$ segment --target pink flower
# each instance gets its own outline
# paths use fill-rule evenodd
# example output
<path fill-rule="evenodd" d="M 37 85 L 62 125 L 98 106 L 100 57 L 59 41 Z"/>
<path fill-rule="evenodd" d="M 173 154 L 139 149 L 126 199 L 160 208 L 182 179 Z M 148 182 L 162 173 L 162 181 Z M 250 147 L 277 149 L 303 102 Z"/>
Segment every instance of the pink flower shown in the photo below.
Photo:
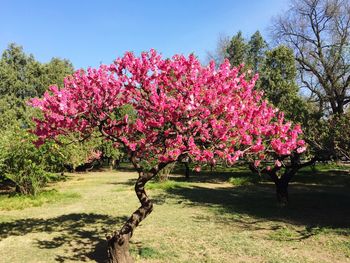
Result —
<path fill-rule="evenodd" d="M 300 146 L 304 146 L 305 145 L 305 141 L 303 140 L 298 140 L 297 145 Z"/>
<path fill-rule="evenodd" d="M 254 162 L 254 166 L 257 167 L 260 165 L 261 161 L 262 160 L 255 160 Z"/>
<path fill-rule="evenodd" d="M 137 144 L 135 143 L 130 143 L 129 146 L 130 150 L 135 151 L 136 149 Z"/>
<path fill-rule="evenodd" d="M 199 172 L 201 171 L 201 167 L 200 166 L 196 166 L 194 169 L 194 171 Z"/>
<path fill-rule="evenodd" d="M 306 147 L 304 146 L 305 147 L 301 147 L 297 148 L 297 153 L 300 153 L 298 154 L 305 152 L 306 151 Z"/>
<path fill-rule="evenodd" d="M 277 161 L 276 159 L 275 164 L 277 167 L 281 167 L 282 165 L 282 164 L 278 159 Z"/>

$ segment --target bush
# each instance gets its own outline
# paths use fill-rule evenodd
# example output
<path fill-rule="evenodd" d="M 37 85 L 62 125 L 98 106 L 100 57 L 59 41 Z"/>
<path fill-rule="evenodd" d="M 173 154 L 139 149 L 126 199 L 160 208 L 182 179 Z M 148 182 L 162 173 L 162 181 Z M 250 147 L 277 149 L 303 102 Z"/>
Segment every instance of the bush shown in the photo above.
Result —
<path fill-rule="evenodd" d="M 47 174 L 45 171 L 45 167 L 42 154 L 35 146 L 32 142 L 34 137 L 34 136 L 21 129 L 12 129 L 4 131 L 0 141 L 0 171 L 3 176 L 13 182 L 16 187 L 16 192 L 27 194 L 35 195 L 47 181 Z"/>
<path fill-rule="evenodd" d="M 336 115 L 332 116 L 327 119 L 321 119 L 317 121 L 309 121 L 306 131 L 306 137 L 310 145 L 311 145 L 310 150 L 314 152 L 314 154 L 319 156 L 321 160 L 329 161 L 330 160 L 334 161 L 345 160 L 350 161 L 350 111 L 342 115 Z"/>

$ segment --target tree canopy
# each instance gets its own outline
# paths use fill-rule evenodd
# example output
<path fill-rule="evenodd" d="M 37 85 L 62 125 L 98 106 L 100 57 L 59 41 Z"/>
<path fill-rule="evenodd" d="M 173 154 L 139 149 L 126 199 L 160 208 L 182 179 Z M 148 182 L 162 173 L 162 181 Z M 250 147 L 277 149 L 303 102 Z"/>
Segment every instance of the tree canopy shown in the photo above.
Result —
<path fill-rule="evenodd" d="M 63 79 L 68 75 L 73 73 L 73 65 L 67 60 L 63 60 L 58 58 L 54 58 L 48 63 L 41 63 L 36 60 L 33 55 L 26 55 L 22 47 L 16 44 L 12 43 L 8 47 L 3 53 L 0 62 L 0 96 L 11 95 L 23 99 L 38 96 L 42 96 L 49 86 L 55 84 L 61 86 L 63 85 Z"/>
<path fill-rule="evenodd" d="M 232 164 L 245 154 L 273 149 L 278 154 L 288 154 L 297 147 L 300 127 L 293 128 L 290 123 L 284 122 L 283 113 L 279 114 L 261 98 L 261 94 L 253 89 L 256 77 L 249 81 L 245 80 L 244 74 L 239 75 L 239 68 L 231 68 L 227 61 L 216 70 L 213 62 L 207 67 L 202 67 L 198 60 L 192 55 L 188 58 L 177 55 L 170 59 L 164 60 L 153 50 L 148 53 L 143 53 L 141 58 L 135 57 L 132 53 L 128 53 L 110 66 L 103 65 L 98 69 L 90 69 L 86 72 L 81 70 L 76 72 L 73 76 L 66 79 L 64 88 L 50 87 L 51 93 L 46 92 L 43 99 L 32 99 L 32 105 L 42 110 L 45 118 L 36 120 L 37 126 L 36 133 L 41 141 L 71 132 L 78 132 L 87 137 L 97 128 L 106 138 L 123 145 L 129 153 L 139 158 L 164 163 L 175 161 L 183 155 L 190 155 L 192 160 L 200 162 L 214 162 L 218 156 Z M 133 117 L 126 114 L 118 119 L 117 110 L 128 105 L 133 109 Z"/>

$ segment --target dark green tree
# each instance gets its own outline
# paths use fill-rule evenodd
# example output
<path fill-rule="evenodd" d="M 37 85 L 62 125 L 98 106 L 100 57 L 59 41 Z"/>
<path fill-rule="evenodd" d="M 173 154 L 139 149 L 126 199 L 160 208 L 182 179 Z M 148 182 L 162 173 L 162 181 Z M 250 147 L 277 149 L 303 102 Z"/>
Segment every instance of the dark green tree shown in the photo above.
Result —
<path fill-rule="evenodd" d="M 58 87 L 62 87 L 63 85 L 64 78 L 74 72 L 74 68 L 72 64 L 69 60 L 65 59 L 60 59 L 55 57 L 53 58 L 52 58 L 50 62 L 46 64 L 44 64 L 44 85 L 47 87 L 51 85 L 57 85 Z"/>
<path fill-rule="evenodd" d="M 248 43 L 247 59 L 247 63 L 251 69 L 255 72 L 258 72 L 263 61 L 264 60 L 265 52 L 268 46 L 266 42 L 263 38 L 259 31 L 256 31 L 251 37 Z"/>
<path fill-rule="evenodd" d="M 266 57 L 261 67 L 260 78 L 261 83 L 260 87 L 264 92 L 265 95 L 272 104 L 277 107 L 285 113 L 287 118 L 296 122 L 304 122 L 308 115 L 308 108 L 306 102 L 299 94 L 299 88 L 296 82 L 297 74 L 297 70 L 293 52 L 291 49 L 282 45 L 266 52 Z"/>
<path fill-rule="evenodd" d="M 73 73 L 73 65 L 67 60 L 62 60 L 54 57 L 49 63 L 43 64 L 35 60 L 34 56 L 25 54 L 23 48 L 17 44 L 11 43 L 3 53 L 0 62 L 0 95 L 11 95 L 21 99 L 38 96 L 42 96 L 49 86 L 54 84 L 62 87 L 64 77 Z"/>
<path fill-rule="evenodd" d="M 21 98 L 37 96 L 36 87 L 41 87 L 41 83 L 37 79 L 43 74 L 41 65 L 34 60 L 33 56 L 29 56 L 25 54 L 22 47 L 15 44 L 10 44 L 7 49 L 3 53 L 0 62 L 0 95 L 12 95 Z"/>
<path fill-rule="evenodd" d="M 37 114 L 32 108 L 27 106 L 26 99 L 36 96 L 41 96 L 48 88 L 52 84 L 62 86 L 64 77 L 73 72 L 73 65 L 67 60 L 63 60 L 54 58 L 48 63 L 44 64 L 36 61 L 32 55 L 26 55 L 21 46 L 12 43 L 8 47 L 2 54 L 0 60 L 0 131 L 2 135 L 0 138 L 0 183 L 12 182 L 16 187 L 16 191 L 25 194 L 35 194 L 46 181 L 47 172 L 55 172 L 62 171 L 66 163 L 76 165 L 84 162 L 87 157 L 83 159 L 84 155 L 88 156 L 91 151 L 91 147 L 80 147 L 78 150 L 68 146 L 59 146 L 52 142 L 47 143 L 43 148 L 39 150 L 35 148 L 32 142 L 35 138 L 27 131 L 32 125 L 32 117 Z M 78 155 L 82 160 L 75 160 Z"/>
<path fill-rule="evenodd" d="M 233 36 L 226 49 L 226 57 L 230 62 L 232 66 L 238 66 L 241 64 L 246 62 L 248 47 L 248 45 L 245 40 L 243 36 L 241 31 L 240 31 L 235 35 Z"/>

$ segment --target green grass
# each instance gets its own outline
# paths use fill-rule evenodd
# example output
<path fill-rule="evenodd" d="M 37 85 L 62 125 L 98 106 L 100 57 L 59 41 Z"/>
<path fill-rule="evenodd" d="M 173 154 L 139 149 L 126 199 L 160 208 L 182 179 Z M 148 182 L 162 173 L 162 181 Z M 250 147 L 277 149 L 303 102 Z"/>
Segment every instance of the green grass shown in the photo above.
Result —
<path fill-rule="evenodd" d="M 12 196 L 6 195 L 0 195 L 0 210 L 6 210 L 4 211 L 15 210 L 19 210 L 30 207 L 36 207 L 41 206 L 48 203 L 67 202 L 71 202 L 75 201 L 80 198 L 80 194 L 69 192 L 59 192 L 55 190 L 49 190 L 38 193 L 36 196 L 16 195 Z"/>
<path fill-rule="evenodd" d="M 146 188 L 150 190 L 158 189 L 165 190 L 163 191 L 179 188 L 184 187 L 188 187 L 190 184 L 186 182 L 181 182 L 170 180 L 166 180 L 168 181 L 158 182 L 149 182 L 146 186 Z"/>
<path fill-rule="evenodd" d="M 146 185 L 147 192 L 155 204 L 153 212 L 137 228 L 131 240 L 130 249 L 136 262 L 149 263 L 171 262 L 176 263 L 209 262 L 213 263 L 238 262 L 312 263 L 316 262 L 343 263 L 350 262 L 350 177 L 349 172 L 332 167 L 317 167 L 316 170 L 306 169 L 296 176 L 290 186 L 290 204 L 283 208 L 276 204 L 274 185 L 265 178 L 258 178 L 243 167 L 227 169 L 220 168 L 215 171 L 205 170 L 200 174 L 195 173 L 187 180 L 181 175 L 173 175 L 168 182 L 151 182 Z M 67 202 L 53 202 L 21 210 L 0 211 L 0 262 L 27 263 L 81 262 L 104 262 L 106 258 L 106 247 L 105 234 L 118 229 L 128 217 L 139 206 L 133 187 L 137 175 L 126 168 L 121 172 L 98 172 L 72 175 L 64 182 L 60 182 L 55 185 L 59 193 L 75 193 L 81 197 Z M 5 204 L 0 201 L 0 208 Z M 178 168 L 177 173 L 184 172 Z"/>
<path fill-rule="evenodd" d="M 259 177 L 257 176 L 246 176 L 244 177 L 233 177 L 229 178 L 229 181 L 232 185 L 237 186 L 242 186 L 255 184 L 259 181 Z"/>
<path fill-rule="evenodd" d="M 141 248 L 136 247 L 132 247 L 131 249 L 131 253 L 133 254 L 135 258 L 139 260 L 142 259 L 158 259 L 162 257 L 160 253 L 153 248 L 147 247 L 139 247 Z"/>

